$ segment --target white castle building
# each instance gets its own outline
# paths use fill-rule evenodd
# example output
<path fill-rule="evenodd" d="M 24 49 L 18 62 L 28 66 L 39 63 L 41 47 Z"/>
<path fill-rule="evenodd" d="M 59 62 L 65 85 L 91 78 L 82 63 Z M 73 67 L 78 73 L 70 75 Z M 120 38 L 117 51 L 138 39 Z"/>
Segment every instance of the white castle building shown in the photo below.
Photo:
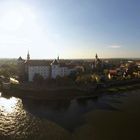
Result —
<path fill-rule="evenodd" d="M 20 57 L 18 59 L 19 73 L 19 77 L 24 81 L 25 79 L 31 82 L 32 80 L 33 82 L 33 79 L 35 75 L 35 74 L 39 74 L 40 75 L 45 79 L 51 78 L 54 79 L 58 76 L 62 77 L 70 75 L 71 72 L 76 71 L 76 70 L 75 66 L 73 66 L 69 64 L 62 63 L 59 61 L 59 57 L 52 62 L 49 60 L 31 60 L 30 57 L 29 52 L 27 55 L 27 60 L 25 60 Z"/>

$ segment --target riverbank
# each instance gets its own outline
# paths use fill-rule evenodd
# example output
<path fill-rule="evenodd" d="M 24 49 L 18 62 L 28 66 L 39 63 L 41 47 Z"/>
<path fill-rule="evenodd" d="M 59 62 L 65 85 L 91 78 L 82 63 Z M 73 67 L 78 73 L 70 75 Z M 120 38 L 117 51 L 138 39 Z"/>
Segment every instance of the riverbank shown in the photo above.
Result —
<path fill-rule="evenodd" d="M 52 87 L 45 87 L 32 85 L 32 83 L 29 87 L 29 84 L 16 85 L 12 85 L 10 89 L 8 89 L 2 90 L 3 95 L 10 96 L 14 96 L 20 98 L 29 98 L 37 100 L 68 100 L 86 98 L 93 98 L 98 96 L 102 94 L 103 93 L 111 94 L 123 92 L 133 90 L 140 89 L 140 79 L 136 79 L 134 80 L 118 81 L 110 83 L 102 84 L 96 84 L 88 86 L 76 86 L 78 85 L 73 86 L 61 87 L 56 86 Z"/>

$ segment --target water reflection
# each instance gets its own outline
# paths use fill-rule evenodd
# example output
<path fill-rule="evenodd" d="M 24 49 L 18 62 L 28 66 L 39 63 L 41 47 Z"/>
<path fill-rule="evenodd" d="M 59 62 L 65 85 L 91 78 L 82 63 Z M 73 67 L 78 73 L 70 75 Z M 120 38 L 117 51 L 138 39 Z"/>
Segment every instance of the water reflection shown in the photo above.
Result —
<path fill-rule="evenodd" d="M 9 114 L 14 112 L 17 101 L 13 96 L 11 99 L 7 99 L 1 98 L 0 101 L 0 109 L 3 113 L 4 111 L 4 114 Z"/>
<path fill-rule="evenodd" d="M 6 114 L 5 115 L 13 113 L 15 111 L 18 100 L 14 97 L 9 98 L 9 99 L 2 97 L 1 96 L 2 95 L 0 92 L 0 107 L 0 111 L 4 113 L 2 114 Z"/>
<path fill-rule="evenodd" d="M 4 139 L 8 137 L 6 136 L 9 136 L 14 139 L 17 137 L 20 137 L 17 134 L 18 131 L 19 133 L 20 135 L 20 130 L 19 130 L 24 123 L 24 119 L 26 118 L 26 113 L 22 108 L 22 101 L 20 99 L 13 97 L 9 97 L 7 96 L 3 97 L 3 96 L 0 92 L 0 137 L 1 135 L 3 140 Z M 1 137 L 0 138 L 1 140 Z"/>
<path fill-rule="evenodd" d="M 23 106 L 25 110 L 29 112 L 34 116 L 52 121 L 66 129 L 70 131 L 73 131 L 77 126 L 82 125 L 85 121 L 84 117 L 82 116 L 86 113 L 94 109 L 98 109 L 111 110 L 117 111 L 118 109 L 109 104 L 104 98 L 99 99 L 97 98 L 89 98 L 87 99 L 75 99 L 70 101 L 70 100 L 49 101 L 43 101 L 28 99 L 28 100 L 26 99 L 22 100 Z M 115 103 L 115 98 L 114 100 L 111 96 L 110 100 L 113 99 Z M 109 97 L 108 98 L 109 100 Z"/>
<path fill-rule="evenodd" d="M 0 92 L 0 136 L 9 136 L 13 138 L 24 138 L 33 135 L 44 135 L 47 133 L 46 132 L 42 134 L 43 129 L 44 125 L 44 120 L 46 124 L 45 126 L 48 130 L 50 127 L 51 122 L 55 123 L 56 126 L 60 126 L 67 129 L 68 130 L 72 131 L 78 126 L 84 123 L 85 121 L 83 115 L 91 110 L 96 109 L 104 109 L 115 110 L 107 101 L 112 102 L 112 101 L 116 103 L 116 97 L 111 96 L 111 97 L 107 96 L 99 97 L 101 98 L 89 99 L 70 100 L 60 101 L 42 101 L 27 99 L 21 99 L 13 97 L 3 97 Z"/>

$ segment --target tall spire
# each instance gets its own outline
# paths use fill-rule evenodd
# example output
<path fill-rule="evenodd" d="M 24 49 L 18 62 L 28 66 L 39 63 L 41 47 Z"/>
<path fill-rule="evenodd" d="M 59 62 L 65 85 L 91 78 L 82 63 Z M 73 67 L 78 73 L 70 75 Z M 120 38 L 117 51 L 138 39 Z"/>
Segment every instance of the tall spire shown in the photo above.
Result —
<path fill-rule="evenodd" d="M 98 57 L 97 52 L 95 58 L 98 59 Z"/>
<path fill-rule="evenodd" d="M 29 49 L 27 55 L 27 60 L 31 60 L 30 59 Z"/>
<path fill-rule="evenodd" d="M 59 63 L 59 56 L 58 54 L 57 60 Z"/>

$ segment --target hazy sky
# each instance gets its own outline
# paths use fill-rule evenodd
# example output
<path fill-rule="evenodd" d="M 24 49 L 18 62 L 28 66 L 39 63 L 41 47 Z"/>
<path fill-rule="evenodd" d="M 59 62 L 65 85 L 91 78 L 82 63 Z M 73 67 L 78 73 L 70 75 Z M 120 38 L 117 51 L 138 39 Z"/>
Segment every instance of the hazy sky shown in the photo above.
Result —
<path fill-rule="evenodd" d="M 21 56 L 25 59 L 28 49 L 30 52 L 31 58 L 41 58 L 45 59 L 50 58 L 56 58 L 59 53 L 60 58 L 93 58 L 97 52 L 100 57 L 140 57 L 140 0 L 0 0 L 0 56 L 5 58 L 12 57 L 16 58 Z"/>

